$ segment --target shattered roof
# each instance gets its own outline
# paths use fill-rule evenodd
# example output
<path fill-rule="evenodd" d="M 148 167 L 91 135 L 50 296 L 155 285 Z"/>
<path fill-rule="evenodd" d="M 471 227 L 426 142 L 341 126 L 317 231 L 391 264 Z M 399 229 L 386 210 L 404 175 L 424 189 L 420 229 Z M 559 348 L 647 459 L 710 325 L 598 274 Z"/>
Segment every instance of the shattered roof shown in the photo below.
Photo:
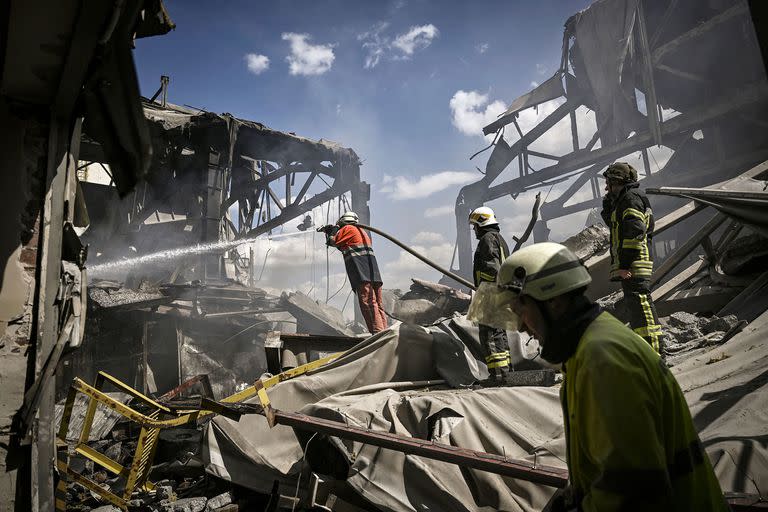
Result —
<path fill-rule="evenodd" d="M 565 24 L 562 59 L 555 76 L 515 100 L 499 118 L 484 128 L 484 134 L 492 133 L 513 120 L 516 112 L 563 95 L 561 84 L 553 83 L 565 74 L 567 93 L 591 109 L 600 111 L 621 123 L 623 131 L 627 134 L 645 124 L 632 102 L 633 88 L 648 94 L 647 85 L 641 77 L 643 64 L 641 45 L 647 44 L 653 72 L 654 92 L 663 107 L 685 112 L 718 96 L 736 92 L 738 88 L 765 80 L 757 45 L 747 3 L 739 0 L 721 0 L 714 2 L 702 2 L 698 0 L 681 0 L 674 2 L 640 2 L 636 0 L 599 0 L 569 18 Z"/>
<path fill-rule="evenodd" d="M 160 132 L 183 132 L 196 128 L 211 129 L 222 128 L 235 135 L 232 142 L 241 155 L 257 159 L 280 161 L 337 161 L 341 159 L 352 164 L 359 165 L 360 159 L 351 148 L 346 148 L 335 142 L 323 139 L 314 140 L 291 133 L 275 130 L 259 122 L 237 118 L 228 113 L 218 114 L 188 107 L 169 104 L 165 106 L 144 99 L 143 103 L 144 113 L 150 124 Z"/>

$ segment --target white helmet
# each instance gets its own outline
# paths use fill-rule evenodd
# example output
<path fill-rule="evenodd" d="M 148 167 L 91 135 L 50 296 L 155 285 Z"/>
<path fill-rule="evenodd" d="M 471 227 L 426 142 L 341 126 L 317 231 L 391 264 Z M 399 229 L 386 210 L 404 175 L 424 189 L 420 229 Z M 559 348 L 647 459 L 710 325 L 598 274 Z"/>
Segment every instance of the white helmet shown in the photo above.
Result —
<path fill-rule="evenodd" d="M 470 224 L 482 227 L 494 225 L 498 225 L 498 222 L 492 209 L 484 206 L 475 209 L 471 213 L 468 220 Z"/>
<path fill-rule="evenodd" d="M 348 224 L 357 224 L 359 220 L 358 216 L 355 212 L 351 211 L 347 211 L 341 216 L 337 222 L 340 226 Z"/>
<path fill-rule="evenodd" d="M 548 242 L 543 242 L 524 247 L 515 252 L 504 260 L 499 269 L 496 282 L 482 282 L 474 295 L 466 318 L 475 323 L 513 331 L 520 329 L 520 319 L 510 306 L 518 295 L 527 295 L 538 301 L 546 301 L 569 292 L 588 286 L 591 282 L 591 276 L 581 261 L 571 250 L 560 244 Z"/>

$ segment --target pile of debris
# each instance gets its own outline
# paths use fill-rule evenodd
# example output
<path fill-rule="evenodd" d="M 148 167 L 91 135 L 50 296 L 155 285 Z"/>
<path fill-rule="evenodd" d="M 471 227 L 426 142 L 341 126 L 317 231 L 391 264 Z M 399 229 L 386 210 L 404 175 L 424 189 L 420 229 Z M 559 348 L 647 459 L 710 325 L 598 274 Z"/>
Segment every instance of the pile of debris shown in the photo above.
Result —
<path fill-rule="evenodd" d="M 145 393 L 154 393 L 174 388 L 191 377 L 201 374 L 207 374 L 217 396 L 226 396 L 251 383 L 268 369 L 263 348 L 269 331 L 295 332 L 297 319 L 277 298 L 258 288 L 251 288 L 232 282 L 151 285 L 145 282 L 134 289 L 122 283 L 101 280 L 89 284 L 88 318 L 82 349 L 65 356 L 63 369 L 57 375 L 61 398 L 75 376 L 92 383 L 100 370 L 108 373 Z"/>
<path fill-rule="evenodd" d="M 448 286 L 417 279 L 412 279 L 412 284 L 409 291 L 398 298 L 394 303 L 393 317 L 406 323 L 421 325 L 433 324 L 442 319 L 448 318 L 456 314 L 466 314 L 472 297 L 463 291 Z"/>
<path fill-rule="evenodd" d="M 91 289 L 97 319 L 118 309 L 127 326 L 139 317 L 143 331 L 143 392 L 150 394 L 162 385 L 147 386 L 149 370 L 159 360 L 152 348 L 152 332 L 177 343 L 178 364 L 208 375 L 153 400 L 126 386 L 111 396 L 114 411 L 122 403 L 149 414 L 190 415 L 188 423 L 159 431 L 147 484 L 133 492 L 123 508 L 160 511 L 280 509 L 365 511 L 390 510 L 413 512 L 424 509 L 464 511 L 542 509 L 551 497 L 554 486 L 509 476 L 505 464 L 546 471 L 556 480 L 565 470 L 565 439 L 554 371 L 539 365 L 534 344 L 520 333 L 510 333 L 510 350 L 519 386 L 477 387 L 487 377 L 477 328 L 463 317 L 472 297 L 457 289 L 414 279 L 409 293 L 395 296 L 391 308 L 400 321 L 374 336 L 360 336 L 339 311 L 299 293 L 285 293 L 280 298 L 237 285 L 189 285 L 131 292 L 106 282 Z M 712 218 L 687 241 L 668 254 L 655 270 L 653 294 L 665 332 L 664 358 L 676 374 L 690 406 L 704 446 L 726 493 L 758 494 L 768 483 L 768 451 L 753 438 L 766 435 L 768 400 L 762 392 L 768 349 L 764 336 L 768 330 L 768 274 L 763 270 L 768 242 L 761 225 L 723 216 Z M 124 469 L 135 464 L 143 433 L 124 416 L 97 410 L 90 436 L 69 455 L 70 466 L 101 486 L 88 488 L 75 481 L 68 483 L 68 499 L 84 511 L 104 504 L 105 489 L 119 493 L 124 471 L 114 467 L 117 477 L 95 467 L 93 452 L 101 452 Z M 594 279 L 589 291 L 605 309 L 626 321 L 621 294 L 608 279 L 608 231 L 596 224 L 564 242 L 586 263 Z M 657 222 L 657 230 L 664 230 L 701 210 L 687 205 Z M 88 418 L 87 400 L 77 398 L 69 427 L 76 432 Z M 492 461 L 481 470 L 455 452 L 436 454 L 449 448 L 472 451 L 473 460 Z M 757 420 L 728 413 L 738 402 L 754 411 Z M 230 396 L 239 381 L 247 387 Z M 418 444 L 419 456 L 408 450 Z"/>

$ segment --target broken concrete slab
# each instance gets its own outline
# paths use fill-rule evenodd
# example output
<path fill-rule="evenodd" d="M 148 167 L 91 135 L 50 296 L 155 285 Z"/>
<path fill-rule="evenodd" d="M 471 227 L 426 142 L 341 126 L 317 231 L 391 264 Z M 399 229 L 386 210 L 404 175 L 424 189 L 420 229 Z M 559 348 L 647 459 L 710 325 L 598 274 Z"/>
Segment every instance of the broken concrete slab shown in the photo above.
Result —
<path fill-rule="evenodd" d="M 668 322 L 671 327 L 682 329 L 686 329 L 692 327 L 698 327 L 699 323 L 699 319 L 696 315 L 686 312 L 676 312 L 670 315 Z"/>
<path fill-rule="evenodd" d="M 383 306 L 385 310 L 390 312 L 394 311 L 395 305 L 397 301 L 401 299 L 402 295 L 402 291 L 399 289 L 382 289 L 382 298 Z"/>
<path fill-rule="evenodd" d="M 441 295 L 449 295 L 464 300 L 471 300 L 471 296 L 464 292 L 455 288 L 441 284 L 413 278 L 409 292 L 403 295 L 402 299 L 417 298 L 425 298 L 426 296 Z"/>
<path fill-rule="evenodd" d="M 705 334 L 709 334 L 718 331 L 727 332 L 735 326 L 739 321 L 736 315 L 729 315 L 722 317 L 714 316 L 708 319 L 701 319 L 701 331 Z"/>
<path fill-rule="evenodd" d="M 609 249 L 610 243 L 610 233 L 607 227 L 602 223 L 598 223 L 590 226 L 562 242 L 562 244 L 566 246 L 580 258 L 585 261 L 590 258 L 604 253 Z"/>
<path fill-rule="evenodd" d="M 297 332 L 330 335 L 354 336 L 354 332 L 349 329 L 341 311 L 328 305 L 313 300 L 302 292 L 283 293 L 279 303 L 297 319 Z"/>
<path fill-rule="evenodd" d="M 671 327 L 664 328 L 664 334 L 668 337 L 668 341 L 675 343 L 683 343 L 702 338 L 704 334 L 697 326 L 693 325 L 685 328 Z"/>
<path fill-rule="evenodd" d="M 164 501 L 160 503 L 160 512 L 203 512 L 206 508 L 207 499 L 204 497 L 191 497 L 173 501 Z"/>
<path fill-rule="evenodd" d="M 88 292 L 89 300 L 101 308 L 106 309 L 113 309 L 128 310 L 155 306 L 172 302 L 174 298 L 158 292 L 139 291 L 127 288 L 116 289 L 96 287 L 89 287 Z"/>
<path fill-rule="evenodd" d="M 624 300 L 623 291 L 619 290 L 611 293 L 603 297 L 596 299 L 596 303 L 604 310 L 612 314 L 621 320 L 625 322 L 629 320 L 626 308 L 626 304 Z"/>
<path fill-rule="evenodd" d="M 230 505 L 233 501 L 233 496 L 231 491 L 229 491 L 213 497 L 209 499 L 206 505 L 206 511 L 211 511 L 218 510 L 225 506 Z"/>
<path fill-rule="evenodd" d="M 435 322 L 443 316 L 441 308 L 436 304 L 426 299 L 411 299 L 409 300 L 398 300 L 395 304 L 393 315 L 397 319 L 410 324 L 425 325 L 430 324 Z"/>
<path fill-rule="evenodd" d="M 444 285 L 412 278 L 412 284 L 410 290 L 404 294 L 394 304 L 393 316 L 406 323 L 421 325 L 427 325 L 432 324 L 443 318 L 448 318 L 457 313 L 462 314 L 467 312 L 472 297 L 460 290 Z"/>

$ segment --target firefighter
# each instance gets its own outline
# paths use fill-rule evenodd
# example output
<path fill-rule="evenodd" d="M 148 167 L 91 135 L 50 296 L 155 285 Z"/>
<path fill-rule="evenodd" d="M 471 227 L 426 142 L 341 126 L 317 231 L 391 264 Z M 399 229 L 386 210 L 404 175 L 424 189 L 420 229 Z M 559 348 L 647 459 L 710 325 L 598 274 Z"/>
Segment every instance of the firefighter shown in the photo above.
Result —
<path fill-rule="evenodd" d="M 324 226 L 317 229 L 326 234 L 327 244 L 335 247 L 342 252 L 348 278 L 352 288 L 356 293 L 362 314 L 370 333 L 374 334 L 387 328 L 387 321 L 382 302 L 382 281 L 370 237 L 363 229 L 357 226 L 359 219 L 355 212 L 348 211 L 341 216 L 335 226 Z"/>
<path fill-rule="evenodd" d="M 654 222 L 652 210 L 648 199 L 639 189 L 636 170 L 628 163 L 617 162 L 610 165 L 603 175 L 606 180 L 606 195 L 603 201 L 602 217 L 610 229 L 611 257 L 611 281 L 620 281 L 631 327 L 652 346 L 656 352 L 661 353 L 661 345 L 662 331 L 650 291 L 650 280 L 653 268 L 653 264 L 650 252 L 650 238 L 652 234 Z"/>
<path fill-rule="evenodd" d="M 624 510 L 651 511 L 728 511 L 727 506 L 710 462 L 700 443 L 686 402 L 679 385 L 658 354 L 638 335 L 610 314 L 602 311 L 583 294 L 592 279 L 581 261 L 567 248 L 559 244 L 545 242 L 522 248 L 505 260 L 499 271 L 497 283 L 485 283 L 473 298 L 469 313 L 470 319 L 497 327 L 524 331 L 537 338 L 542 348 L 541 357 L 561 367 L 565 377 L 560 392 L 563 411 L 570 484 L 568 491 L 555 496 L 545 510 L 599 512 Z"/>
<path fill-rule="evenodd" d="M 500 233 L 498 222 L 492 209 L 488 207 L 479 207 L 472 211 L 469 217 L 469 222 L 474 230 L 478 243 L 474 256 L 473 265 L 473 278 L 476 287 L 484 282 L 495 282 L 500 265 L 509 254 L 509 250 L 506 242 Z M 492 384 L 502 383 L 510 371 L 510 358 L 508 341 L 506 332 L 502 329 L 496 329 L 480 324 L 479 329 L 480 340 L 484 353 L 485 361 L 489 371 Z"/>

